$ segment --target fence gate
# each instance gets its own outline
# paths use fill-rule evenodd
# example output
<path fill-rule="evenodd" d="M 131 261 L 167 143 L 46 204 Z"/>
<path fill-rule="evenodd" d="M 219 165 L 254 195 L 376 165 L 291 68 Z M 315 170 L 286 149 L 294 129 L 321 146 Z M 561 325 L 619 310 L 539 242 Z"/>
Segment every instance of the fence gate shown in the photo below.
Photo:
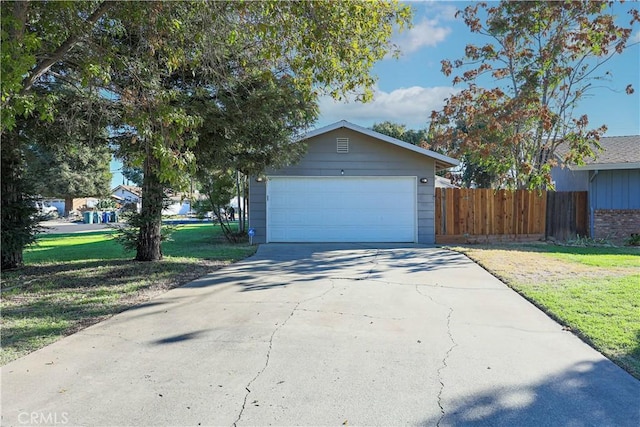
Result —
<path fill-rule="evenodd" d="M 587 191 L 581 192 L 547 192 L 546 228 L 545 233 L 546 237 L 564 241 L 580 236 L 588 236 L 588 226 Z"/>

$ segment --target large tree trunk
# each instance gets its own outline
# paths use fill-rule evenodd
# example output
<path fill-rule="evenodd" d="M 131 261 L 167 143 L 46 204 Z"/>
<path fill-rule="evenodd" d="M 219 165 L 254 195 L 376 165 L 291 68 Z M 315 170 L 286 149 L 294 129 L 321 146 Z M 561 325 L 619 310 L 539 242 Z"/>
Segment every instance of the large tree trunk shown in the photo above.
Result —
<path fill-rule="evenodd" d="M 69 216 L 69 215 L 73 209 L 73 198 L 69 196 L 65 196 L 64 202 L 65 200 L 65 206 L 63 215 L 65 216 Z"/>
<path fill-rule="evenodd" d="M 21 147 L 16 132 L 7 132 L 2 134 L 1 163 L 1 182 L 0 189 L 1 207 L 0 211 L 1 221 L 1 269 L 14 269 L 23 266 L 23 248 L 34 241 L 37 224 L 35 216 L 36 209 L 31 205 L 27 182 L 22 178 L 23 163 Z"/>
<path fill-rule="evenodd" d="M 138 238 L 136 260 L 141 261 L 156 261 L 162 259 L 161 240 L 161 227 L 163 203 L 163 185 L 157 175 L 157 169 L 159 162 L 149 154 L 145 160 L 143 184 L 142 189 L 142 204 L 140 228 Z"/>

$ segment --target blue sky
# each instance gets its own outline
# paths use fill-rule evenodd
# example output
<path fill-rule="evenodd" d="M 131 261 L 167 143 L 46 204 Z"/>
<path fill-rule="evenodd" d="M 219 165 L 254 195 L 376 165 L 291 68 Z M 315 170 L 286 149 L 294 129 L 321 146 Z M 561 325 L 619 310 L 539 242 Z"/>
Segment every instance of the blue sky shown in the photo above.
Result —
<path fill-rule="evenodd" d="M 404 124 L 409 128 L 427 128 L 430 111 L 443 107 L 443 101 L 453 90 L 451 80 L 454 75 L 446 77 L 440 72 L 442 59 L 456 60 L 463 57 L 465 45 L 469 43 L 481 45 L 491 40 L 470 32 L 461 20 L 454 17 L 456 9 L 463 9 L 469 2 L 438 2 L 411 2 L 414 12 L 414 28 L 393 37 L 404 53 L 400 59 L 386 59 L 375 65 L 374 72 L 379 78 L 374 101 L 368 104 L 348 103 L 336 103 L 327 97 L 321 99 L 321 117 L 317 125 L 322 126 L 344 119 L 366 127 L 387 120 Z M 588 115 L 593 126 L 608 125 L 608 136 L 640 134 L 640 46 L 636 44 L 607 63 L 604 69 L 611 72 L 612 80 L 607 86 L 593 91 L 581 103 L 580 113 Z M 618 22 L 627 26 L 630 19 L 626 12 L 631 8 L 639 5 L 630 3 L 615 3 L 612 12 L 622 19 Z M 627 84 L 632 84 L 637 92 L 628 96 L 625 91 Z M 632 37 L 635 42 L 640 42 L 640 33 L 637 24 Z"/>
<path fill-rule="evenodd" d="M 471 33 L 461 20 L 454 17 L 456 10 L 464 8 L 468 2 L 431 1 L 410 3 L 414 10 L 414 27 L 394 36 L 393 40 L 403 52 L 400 59 L 388 58 L 376 64 L 373 71 L 378 77 L 374 100 L 368 104 L 336 102 L 328 97 L 321 97 L 320 102 L 321 115 L 315 127 L 321 127 L 343 119 L 365 127 L 384 121 L 390 121 L 403 124 L 412 129 L 420 129 L 428 126 L 428 118 L 431 111 L 441 109 L 445 99 L 454 89 L 451 83 L 453 76 L 447 77 L 442 74 L 440 61 L 444 59 L 454 60 L 463 57 L 465 44 L 472 43 L 478 45 L 485 43 L 487 39 Z M 587 114 L 594 128 L 606 123 L 608 129 L 607 136 L 631 135 L 640 133 L 640 32 L 637 25 L 631 38 L 636 44 L 608 62 L 602 71 L 610 71 L 612 78 L 605 87 L 594 89 L 583 100 L 577 113 Z M 626 12 L 638 3 L 614 3 L 613 11 L 620 19 L 620 24 L 628 25 L 629 19 Z M 123 182 L 119 172 L 120 162 L 112 162 L 113 187 Z M 632 95 L 627 95 L 624 88 L 631 83 L 637 91 Z"/>

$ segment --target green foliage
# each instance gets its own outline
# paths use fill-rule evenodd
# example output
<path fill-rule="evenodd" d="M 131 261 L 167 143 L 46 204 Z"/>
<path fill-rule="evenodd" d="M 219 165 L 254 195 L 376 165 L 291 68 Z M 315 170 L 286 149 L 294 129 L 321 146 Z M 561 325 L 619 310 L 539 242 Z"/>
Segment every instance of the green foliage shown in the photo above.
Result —
<path fill-rule="evenodd" d="M 149 220 L 142 214 L 135 211 L 128 211 L 120 216 L 126 225 L 119 225 L 113 226 L 118 232 L 113 236 L 114 240 L 121 244 L 125 251 L 130 251 L 137 250 L 140 244 L 140 228 L 148 224 Z M 160 241 L 162 242 L 171 240 L 171 236 L 177 227 L 163 223 L 160 228 Z"/>
<path fill-rule="evenodd" d="M 124 177 L 129 181 L 133 182 L 134 185 L 138 186 L 142 186 L 143 180 L 143 173 L 141 168 L 127 165 L 123 165 L 121 172 Z"/>
<path fill-rule="evenodd" d="M 473 33 L 483 36 L 489 41 L 482 46 L 466 45 L 464 58 L 453 61 L 442 60 L 442 72 L 448 76 L 457 70 L 453 83 L 468 85 L 449 98 L 442 112 L 432 112 L 430 133 L 435 144 L 455 156 L 464 157 L 478 165 L 495 180 L 494 185 L 503 187 L 538 189 L 552 188 L 550 172 L 562 145 L 563 161 L 567 164 L 580 164 L 599 148 L 598 140 L 606 130 L 606 125 L 591 129 L 587 115 L 577 116 L 574 110 L 596 81 L 606 80 L 605 63 L 628 46 L 634 25 L 640 22 L 638 11 L 632 8 L 629 29 L 616 25 L 614 16 L 606 10 L 612 5 L 597 1 L 575 3 L 534 1 L 526 2 L 502 1 L 498 4 L 474 3 L 458 13 Z M 629 85 L 626 93 L 634 93 Z"/>
<path fill-rule="evenodd" d="M 22 249 L 35 241 L 39 219 L 35 203 L 34 192 L 27 180 L 21 179 L 25 166 L 25 161 L 24 157 L 18 148 L 19 144 L 14 142 L 20 136 L 15 132 L 6 132 L 0 146 L 0 167 L 2 171 L 2 178 L 0 182 L 2 202 L 0 213 L 1 218 L 0 223 L 2 228 L 0 245 L 2 256 L 1 266 L 3 270 L 17 268 L 22 266 Z"/>
<path fill-rule="evenodd" d="M 283 142 L 316 119 L 315 101 L 319 93 L 329 93 L 337 98 L 358 91 L 360 99 L 369 99 L 375 79 L 371 74 L 372 65 L 393 49 L 390 39 L 394 25 L 403 28 L 410 20 L 410 8 L 394 2 L 283 2 L 272 0 L 261 2 L 160 1 L 151 3 L 129 2 L 4 2 L 2 9 L 2 134 L 14 130 L 19 119 L 49 121 L 61 116 L 56 109 L 61 93 L 48 84 L 53 82 L 79 91 L 83 97 L 97 89 L 100 97 L 114 101 L 107 111 L 112 142 L 127 166 L 143 168 L 145 184 L 144 193 L 161 187 L 184 188 L 195 168 L 196 145 L 204 140 L 200 132 L 206 126 L 221 146 L 228 143 L 234 147 L 224 154 L 238 157 L 233 166 L 246 172 L 290 161 L 289 153 L 300 154 L 298 149 Z M 159 197 L 143 193 L 143 220 L 158 221 Z M 142 245 L 159 246 L 153 223 L 146 223 Z M 223 123 L 205 123 L 205 118 L 215 117 L 217 102 L 227 105 Z M 290 94 L 289 110 L 281 114 L 282 99 Z M 20 176 L 3 168 L 3 178 Z M 26 149 L 14 138 L 18 151 Z M 161 255 L 161 251 L 152 249 L 149 254 Z M 236 109 L 233 102 L 245 103 Z M 240 113 L 259 113 L 253 116 Z"/>
<path fill-rule="evenodd" d="M 114 210 L 117 206 L 116 202 L 112 199 L 101 199 L 97 202 L 96 207 L 96 209 L 105 211 L 106 210 Z"/>
<path fill-rule="evenodd" d="M 200 216 L 207 212 L 212 212 L 226 239 L 231 243 L 237 243 L 245 239 L 245 233 L 229 223 L 229 218 L 225 215 L 228 203 L 235 196 L 236 186 L 236 172 L 232 170 L 216 170 L 208 169 L 201 170 L 198 178 L 202 193 L 206 195 L 206 200 L 199 201 L 196 209 Z"/>
<path fill-rule="evenodd" d="M 420 146 L 421 145 L 427 144 L 427 138 L 428 134 L 427 129 L 418 130 L 408 129 L 407 130 L 405 124 L 398 124 L 387 121 L 380 123 L 376 123 L 372 126 L 372 130 L 391 137 L 407 142 L 411 144 Z"/>
<path fill-rule="evenodd" d="M 625 241 L 626 245 L 631 246 L 640 246 L 640 233 L 634 233 Z"/>
<path fill-rule="evenodd" d="M 612 244 L 610 240 L 606 238 L 593 238 L 586 236 L 576 236 L 576 239 L 571 239 L 566 243 L 571 246 L 587 247 L 612 246 Z"/>

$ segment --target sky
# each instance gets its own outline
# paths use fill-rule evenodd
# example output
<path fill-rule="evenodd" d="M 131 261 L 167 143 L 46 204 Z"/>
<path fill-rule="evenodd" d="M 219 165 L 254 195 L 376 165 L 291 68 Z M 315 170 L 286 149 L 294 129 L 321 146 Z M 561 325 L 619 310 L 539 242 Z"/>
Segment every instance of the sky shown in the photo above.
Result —
<path fill-rule="evenodd" d="M 373 71 L 379 77 L 373 102 L 366 104 L 350 103 L 337 103 L 328 97 L 323 97 L 320 102 L 321 114 L 317 126 L 321 127 L 344 119 L 368 128 L 375 123 L 386 121 L 404 124 L 410 129 L 420 129 L 428 127 L 428 118 L 431 111 L 441 109 L 444 104 L 444 99 L 460 86 L 453 87 L 451 81 L 454 76 L 446 77 L 441 73 L 441 59 L 455 60 L 463 57 L 465 45 L 469 43 L 480 45 L 490 41 L 485 37 L 471 33 L 462 20 L 455 18 L 456 10 L 463 9 L 469 2 L 430 1 L 409 3 L 414 10 L 413 28 L 400 34 L 395 34 L 393 40 L 400 48 L 403 53 L 400 59 L 388 58 L 376 64 Z M 607 87 L 596 88 L 581 102 L 579 112 L 589 116 L 590 122 L 595 128 L 605 123 L 608 127 L 607 136 L 631 135 L 640 133 L 640 46 L 636 44 L 608 62 L 602 71 L 610 71 L 612 78 Z M 639 5 L 630 3 L 615 3 L 613 13 L 621 18 L 620 23 L 627 26 L 630 19 L 626 11 Z M 635 43 L 640 42 L 640 32 L 637 23 L 632 38 Z M 624 88 L 631 83 L 637 91 L 632 95 L 627 95 Z"/>
<path fill-rule="evenodd" d="M 440 61 L 444 59 L 455 60 L 463 57 L 465 45 L 469 43 L 480 45 L 490 41 L 483 37 L 471 33 L 462 20 L 455 18 L 456 11 L 465 7 L 469 2 L 444 1 L 409 2 L 414 11 L 413 28 L 394 34 L 392 40 L 402 51 L 400 59 L 386 58 L 374 66 L 373 73 L 378 79 L 374 92 L 374 100 L 365 104 L 354 102 L 337 102 L 326 95 L 320 99 L 320 116 L 314 127 L 319 128 L 341 120 L 346 120 L 361 126 L 370 127 L 374 124 L 387 121 L 405 125 L 409 129 L 422 129 L 428 127 L 428 118 L 432 110 L 438 110 L 443 107 L 445 98 L 462 87 L 452 85 L 453 74 L 447 77 L 442 74 Z M 595 128 L 606 123 L 608 130 L 605 136 L 640 135 L 640 27 L 636 24 L 632 39 L 635 44 L 605 64 L 603 71 L 609 71 L 611 79 L 607 84 L 594 89 L 582 100 L 576 113 L 589 115 L 590 124 Z M 639 4 L 615 2 L 612 10 L 621 24 L 628 25 L 629 19 L 628 10 Z M 119 162 L 112 162 L 113 187 L 123 183 Z M 629 83 L 635 88 L 635 94 L 627 95 L 624 90 Z"/>

